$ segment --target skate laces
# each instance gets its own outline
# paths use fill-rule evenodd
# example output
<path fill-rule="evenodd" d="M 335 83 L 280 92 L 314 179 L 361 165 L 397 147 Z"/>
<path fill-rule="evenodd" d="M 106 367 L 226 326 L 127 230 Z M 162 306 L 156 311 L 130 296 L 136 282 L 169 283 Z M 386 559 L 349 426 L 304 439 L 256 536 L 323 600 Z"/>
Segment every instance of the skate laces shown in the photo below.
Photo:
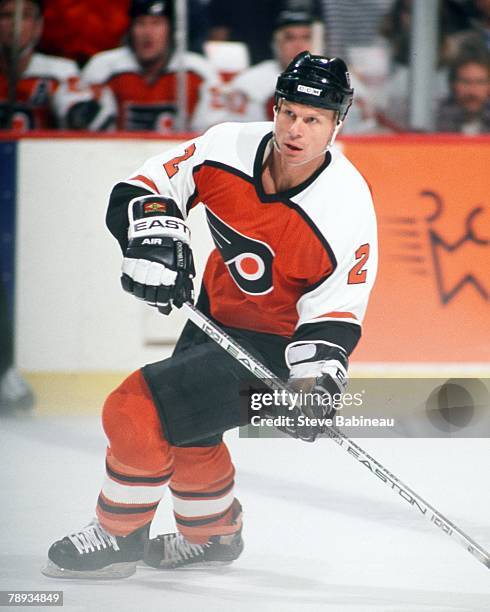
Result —
<path fill-rule="evenodd" d="M 160 536 L 163 541 L 163 545 L 164 559 L 170 561 L 175 561 L 191 559 L 204 553 L 205 548 L 209 547 L 209 543 L 202 545 L 192 543 L 187 540 L 179 533 L 171 533 Z"/>
<path fill-rule="evenodd" d="M 82 530 L 76 533 L 67 536 L 77 549 L 80 554 L 85 554 L 92 552 L 110 547 L 116 551 L 120 550 L 115 537 L 104 530 L 98 521 L 94 520 Z"/>

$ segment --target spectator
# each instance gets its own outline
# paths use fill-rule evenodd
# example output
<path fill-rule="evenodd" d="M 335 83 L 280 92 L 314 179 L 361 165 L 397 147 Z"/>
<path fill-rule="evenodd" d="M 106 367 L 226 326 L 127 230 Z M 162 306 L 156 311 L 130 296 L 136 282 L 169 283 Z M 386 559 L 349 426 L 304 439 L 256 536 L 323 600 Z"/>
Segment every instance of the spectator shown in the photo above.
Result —
<path fill-rule="evenodd" d="M 331 56 L 338 56 L 348 58 L 351 47 L 363 47 L 376 44 L 379 34 L 380 25 L 384 16 L 393 4 L 393 0 L 356 0 L 356 2 L 344 2 L 337 0 L 320 0 L 322 20 L 325 24 L 325 47 Z"/>
<path fill-rule="evenodd" d="M 24 0 L 19 39 L 14 41 L 14 20 L 16 5 L 15 0 L 0 0 L 0 128 L 22 131 L 57 127 L 59 122 L 55 109 L 55 99 L 59 85 L 68 80 L 76 80 L 78 76 L 78 68 L 74 62 L 65 58 L 53 57 L 34 52 L 42 31 L 42 0 Z"/>
<path fill-rule="evenodd" d="M 411 18 L 412 0 L 396 0 L 391 10 L 384 20 L 381 31 L 390 44 L 392 63 L 390 74 L 382 90 L 377 98 L 379 123 L 393 131 L 402 131 L 409 130 L 410 73 L 409 65 L 410 61 Z M 447 44 L 446 46 L 445 26 L 441 25 L 440 30 L 438 66 L 432 82 L 427 84 L 431 90 L 433 110 L 448 95 Z M 441 24 L 443 23 L 443 12 L 441 12 Z"/>
<path fill-rule="evenodd" d="M 264 121 L 273 119 L 274 99 L 274 94 L 277 78 L 295 56 L 302 51 L 311 49 L 312 40 L 312 26 L 314 19 L 313 13 L 302 11 L 282 10 L 279 14 L 274 28 L 272 49 L 274 49 L 275 59 L 265 60 L 243 72 L 233 79 L 227 88 L 226 100 L 230 120 L 241 121 Z M 362 86 L 356 80 L 353 84 L 355 91 L 354 104 L 350 111 L 350 133 L 372 131 L 375 127 L 367 100 L 363 100 Z"/>
<path fill-rule="evenodd" d="M 226 40 L 246 43 L 249 52 L 251 65 L 273 58 L 273 52 L 270 42 L 278 14 L 283 10 L 316 12 L 318 5 L 318 0 L 271 0 L 267 1 L 261 0 L 250 0 L 246 2 L 237 2 L 233 3 L 228 0 L 209 0 L 209 23 L 210 27 L 209 40 Z"/>
<path fill-rule="evenodd" d="M 127 130 L 150 130 L 166 133 L 173 132 L 178 103 L 177 91 L 179 60 L 173 52 L 173 4 L 167 0 L 132 0 L 130 11 L 130 25 L 127 44 L 122 47 L 98 54 L 89 61 L 82 72 L 82 85 L 110 92 L 117 110 L 117 128 Z M 202 56 L 188 52 L 183 58 L 187 82 L 187 110 L 190 130 L 200 131 L 221 120 L 223 116 L 218 74 Z M 79 124 L 74 127 L 84 127 Z"/>
<path fill-rule="evenodd" d="M 451 94 L 449 98 L 440 104 L 437 116 L 437 132 L 457 132 L 469 135 L 481 134 L 490 132 L 490 57 L 487 55 L 480 58 L 476 57 L 461 57 L 454 62 L 450 70 L 450 82 Z"/>
<path fill-rule="evenodd" d="M 470 20 L 469 27 L 465 30 L 452 35 L 449 39 L 449 52 L 451 56 L 455 58 L 462 55 L 477 54 L 481 54 L 483 51 L 490 52 L 490 0 L 475 0 L 475 6 L 477 14 L 476 17 Z"/>
<path fill-rule="evenodd" d="M 392 4 L 392 8 L 385 15 L 380 24 L 380 32 L 390 45 L 392 53 L 392 60 L 395 64 L 408 65 L 410 60 L 410 49 L 412 0 L 395 0 Z M 466 32 L 471 22 L 469 7 L 462 5 L 455 0 L 442 0 L 439 6 L 439 51 L 441 64 L 447 63 L 453 54 L 449 40 L 454 37 L 458 37 L 460 33 Z"/>

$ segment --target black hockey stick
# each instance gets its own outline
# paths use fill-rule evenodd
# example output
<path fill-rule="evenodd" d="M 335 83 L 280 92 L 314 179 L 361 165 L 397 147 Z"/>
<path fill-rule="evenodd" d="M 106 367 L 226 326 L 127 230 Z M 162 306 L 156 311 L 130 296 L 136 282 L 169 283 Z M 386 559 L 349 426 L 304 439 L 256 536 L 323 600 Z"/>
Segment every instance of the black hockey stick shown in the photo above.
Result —
<path fill-rule="evenodd" d="M 371 473 L 388 486 L 401 498 L 433 525 L 461 545 L 478 560 L 490 569 L 490 554 L 458 527 L 406 485 L 380 463 L 338 429 L 334 426 L 325 426 L 327 435 L 331 438 L 351 456 L 368 469 Z M 183 306 L 190 320 L 233 357 L 258 378 L 263 380 L 271 389 L 281 391 L 290 392 L 287 386 L 279 381 L 273 373 L 189 302 L 185 302 Z"/>

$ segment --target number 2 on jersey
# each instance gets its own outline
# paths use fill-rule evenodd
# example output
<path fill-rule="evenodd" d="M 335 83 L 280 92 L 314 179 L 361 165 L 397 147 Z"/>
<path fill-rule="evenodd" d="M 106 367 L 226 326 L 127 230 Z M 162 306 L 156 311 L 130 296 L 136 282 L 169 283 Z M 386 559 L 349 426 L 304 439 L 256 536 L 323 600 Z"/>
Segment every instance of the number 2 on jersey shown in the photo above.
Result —
<path fill-rule="evenodd" d="M 184 161 L 190 158 L 194 153 L 196 149 L 195 143 L 190 146 L 191 147 L 186 148 L 183 155 L 177 156 L 173 158 L 164 164 L 165 171 L 170 179 L 174 176 L 179 172 L 179 164 Z"/>
<path fill-rule="evenodd" d="M 358 284 L 366 282 L 367 274 L 367 270 L 363 268 L 367 262 L 370 252 L 370 244 L 363 244 L 356 250 L 355 255 L 357 261 L 350 271 L 348 277 L 348 284 Z"/>

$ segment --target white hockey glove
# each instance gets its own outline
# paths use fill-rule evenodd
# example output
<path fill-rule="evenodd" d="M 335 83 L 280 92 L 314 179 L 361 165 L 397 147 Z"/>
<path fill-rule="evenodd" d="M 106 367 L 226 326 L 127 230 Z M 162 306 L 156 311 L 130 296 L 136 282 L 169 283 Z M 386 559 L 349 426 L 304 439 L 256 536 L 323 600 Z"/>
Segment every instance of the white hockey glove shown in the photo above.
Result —
<path fill-rule="evenodd" d="M 149 195 L 132 199 L 128 206 L 129 224 L 129 243 L 123 260 L 121 282 L 124 290 L 154 306 L 163 314 L 170 314 L 173 305 L 180 308 L 185 301 L 193 301 L 193 280 L 195 273 L 192 252 L 190 246 L 190 231 L 183 219 L 180 211 L 173 200 L 162 196 Z"/>
<path fill-rule="evenodd" d="M 299 341 L 289 344 L 286 350 L 286 361 L 290 371 L 288 386 L 297 391 L 303 391 L 302 401 L 297 405 L 298 412 L 307 418 L 306 423 L 293 428 L 297 436 L 306 441 L 314 441 L 318 435 L 324 431 L 325 426 L 317 422 L 334 416 L 336 409 L 339 405 L 348 380 L 347 370 L 348 364 L 348 357 L 343 347 L 324 341 Z"/>

